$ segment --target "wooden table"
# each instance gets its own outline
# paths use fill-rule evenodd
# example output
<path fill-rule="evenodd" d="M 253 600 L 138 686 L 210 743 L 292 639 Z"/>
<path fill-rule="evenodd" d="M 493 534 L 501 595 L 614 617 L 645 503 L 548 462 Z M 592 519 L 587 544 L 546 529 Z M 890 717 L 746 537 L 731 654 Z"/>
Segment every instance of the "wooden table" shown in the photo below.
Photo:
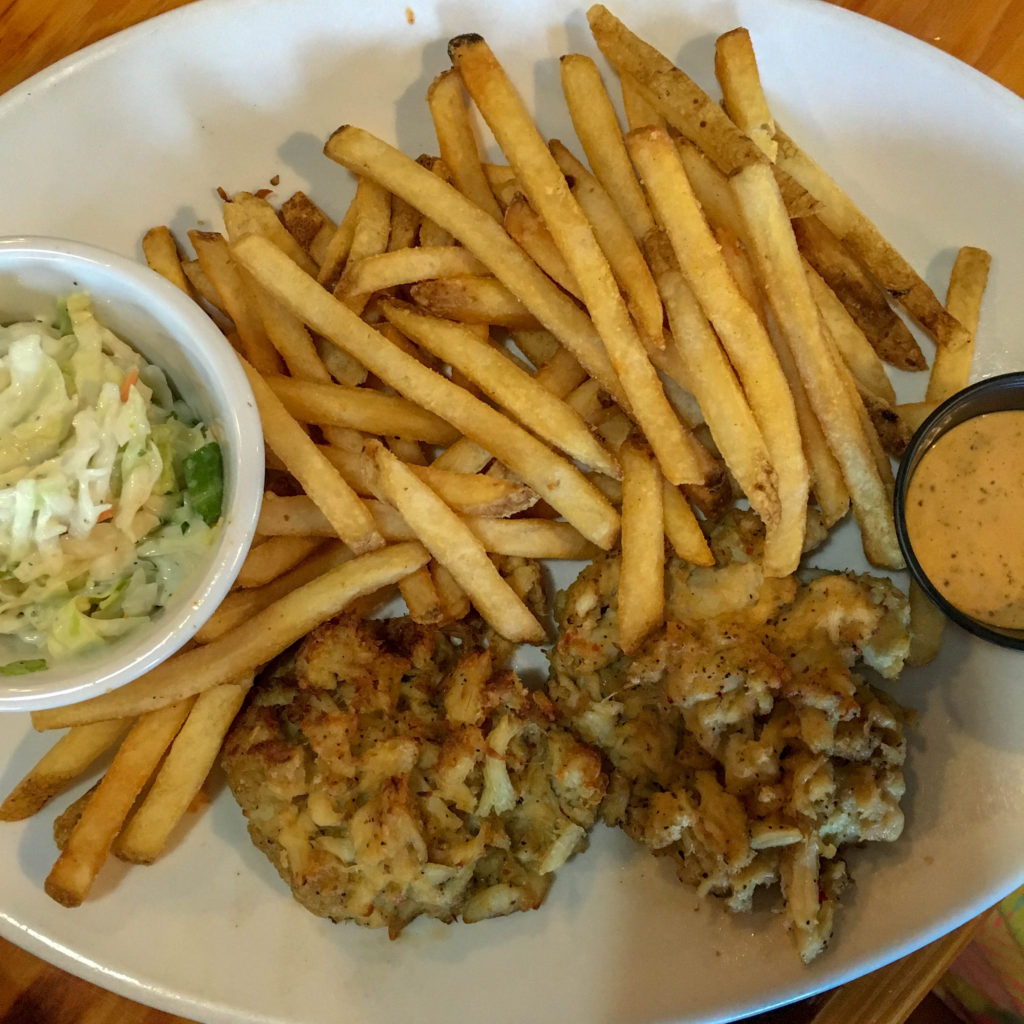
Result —
<path fill-rule="evenodd" d="M 837 5 L 866 15 L 923 39 L 967 62 L 1024 97 L 1024 0 L 834 0 Z M 10 0 L 0 7 L 0 93 L 77 49 L 150 17 L 182 5 L 190 0 Z M 181 1019 L 134 1004 L 63 972 L 0 940 L 0 1024 L 173 1024 Z M 798 1008 L 775 1018 L 796 1021 L 810 1016 Z M 938 1016 L 925 1015 L 920 1019 L 939 1020 Z M 930 1013 L 937 1015 L 943 1011 L 935 1006 Z"/>

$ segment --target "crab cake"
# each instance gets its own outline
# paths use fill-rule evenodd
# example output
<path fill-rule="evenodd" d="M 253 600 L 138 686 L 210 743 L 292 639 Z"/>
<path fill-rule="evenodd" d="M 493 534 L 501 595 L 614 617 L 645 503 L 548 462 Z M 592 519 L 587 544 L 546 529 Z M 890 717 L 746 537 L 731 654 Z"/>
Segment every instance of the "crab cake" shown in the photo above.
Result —
<path fill-rule="evenodd" d="M 581 738 L 604 751 L 612 777 L 601 815 L 654 852 L 673 855 L 680 879 L 725 900 L 730 910 L 747 910 L 758 887 L 780 885 L 788 925 L 805 962 L 820 954 L 830 937 L 838 897 L 848 878 L 841 850 L 854 843 L 895 840 L 901 833 L 906 714 L 857 670 L 864 663 L 890 679 L 899 673 L 909 649 L 907 598 L 887 580 L 850 573 L 814 573 L 807 579 L 766 577 L 761 570 L 762 529 L 750 513 L 733 511 L 711 533 L 716 566 L 702 569 L 671 560 L 667 569 L 667 624 L 630 659 L 618 648 L 616 621 L 618 558 L 608 557 L 589 565 L 558 602 L 560 637 L 551 659 L 550 697 Z"/>
<path fill-rule="evenodd" d="M 554 722 L 549 701 L 528 691 L 487 644 L 485 627 L 466 621 L 445 629 L 415 624 L 407 618 L 363 621 L 343 616 L 317 629 L 259 680 L 225 742 L 222 760 L 232 791 L 244 811 L 252 840 L 266 853 L 301 904 L 320 916 L 388 929 L 393 938 L 416 915 L 470 922 L 540 906 L 557 868 L 585 845 L 607 783 L 600 756 Z"/>

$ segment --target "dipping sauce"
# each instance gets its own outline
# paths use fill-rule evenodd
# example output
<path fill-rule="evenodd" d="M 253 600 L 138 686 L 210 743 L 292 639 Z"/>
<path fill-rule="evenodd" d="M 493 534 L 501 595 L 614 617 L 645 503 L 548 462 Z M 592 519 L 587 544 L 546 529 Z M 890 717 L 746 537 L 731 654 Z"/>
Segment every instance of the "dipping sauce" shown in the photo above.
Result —
<path fill-rule="evenodd" d="M 1005 628 L 1024 628 L 1024 410 L 1005 410 L 980 415 L 958 424 L 940 437 L 922 457 L 910 480 L 905 507 L 907 531 L 917 559 L 937 590 L 954 606 L 982 623 Z"/>

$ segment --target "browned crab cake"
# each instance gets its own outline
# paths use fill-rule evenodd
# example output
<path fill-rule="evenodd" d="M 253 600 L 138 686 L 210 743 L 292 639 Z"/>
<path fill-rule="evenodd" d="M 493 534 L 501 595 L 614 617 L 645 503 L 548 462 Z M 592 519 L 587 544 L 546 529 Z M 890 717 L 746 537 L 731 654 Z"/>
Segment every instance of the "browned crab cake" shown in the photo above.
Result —
<path fill-rule="evenodd" d="M 447 629 L 418 625 L 405 618 L 364 621 L 342 616 L 312 632 L 292 654 L 263 675 L 228 736 L 222 758 L 231 788 L 246 815 L 251 838 L 269 857 L 301 903 L 317 915 L 387 928 L 393 937 L 417 915 L 469 922 L 540 906 L 555 870 L 585 845 L 606 785 L 599 755 L 552 722 L 550 704 L 528 692 L 513 673 L 500 667 L 480 625 L 465 621 Z"/>

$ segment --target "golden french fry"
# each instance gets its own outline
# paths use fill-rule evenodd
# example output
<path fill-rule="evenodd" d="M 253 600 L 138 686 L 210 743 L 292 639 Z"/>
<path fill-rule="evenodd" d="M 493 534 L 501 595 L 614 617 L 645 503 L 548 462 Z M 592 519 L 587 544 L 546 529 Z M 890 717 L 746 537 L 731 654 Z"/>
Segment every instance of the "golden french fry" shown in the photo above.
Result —
<path fill-rule="evenodd" d="M 464 521 L 474 535 L 490 554 L 534 559 L 577 560 L 594 558 L 600 550 L 580 534 L 571 524 L 557 520 L 538 518 L 518 518 L 500 519 L 491 517 L 465 516 Z"/>
<path fill-rule="evenodd" d="M 351 559 L 284 595 L 230 632 L 207 644 L 181 652 L 121 688 L 77 704 L 32 713 L 36 729 L 50 729 L 142 713 L 171 704 L 224 683 L 232 682 L 258 669 L 325 620 L 339 613 L 356 599 L 394 583 L 427 562 L 430 554 L 417 542 L 395 544 Z"/>
<path fill-rule="evenodd" d="M 291 591 L 356 556 L 341 541 L 319 538 L 320 542 L 314 553 L 292 569 L 259 587 L 235 590 L 228 594 L 210 618 L 200 628 L 195 635 L 196 643 L 205 644 L 220 637 Z"/>
<path fill-rule="evenodd" d="M 498 350 L 480 342 L 459 325 L 426 316 L 411 306 L 386 301 L 382 306 L 384 314 L 398 329 L 446 363 L 458 369 L 483 390 L 495 403 L 509 412 L 523 425 L 548 442 L 589 466 L 614 477 L 619 472 L 616 460 L 597 440 L 578 414 L 528 373 L 512 363 Z"/>
<path fill-rule="evenodd" d="M 401 249 L 375 255 L 348 264 L 339 282 L 337 292 L 341 298 L 368 295 L 397 286 L 437 278 L 446 278 L 465 275 L 483 275 L 487 270 L 477 258 L 463 248 L 454 246 L 434 246 Z"/>
<path fill-rule="evenodd" d="M 663 234 L 654 233 L 647 240 L 648 257 L 662 293 L 671 326 L 672 344 L 686 367 L 688 384 L 704 412 L 715 444 L 752 507 L 766 524 L 778 522 L 780 514 L 776 478 L 763 436 L 738 379 L 719 341 L 677 265 L 668 240 Z"/>
<path fill-rule="evenodd" d="M 805 268 L 813 296 L 823 321 L 840 354 L 856 380 L 859 388 L 886 402 L 893 403 L 896 399 L 894 388 L 881 359 L 843 303 L 816 270 L 805 260 Z"/>
<path fill-rule="evenodd" d="M 243 366 L 257 402 L 267 445 L 283 462 L 331 523 L 337 535 L 358 554 L 382 546 L 383 540 L 375 530 L 371 517 L 359 498 L 344 481 L 293 417 L 262 376 L 243 360 Z M 256 236 L 248 236 L 249 240 L 264 241 Z"/>
<path fill-rule="evenodd" d="M 369 433 L 398 437 L 444 445 L 456 440 L 458 434 L 448 423 L 409 400 L 369 388 L 299 380 L 279 375 L 263 378 L 291 415 L 301 422 L 346 427 Z"/>
<path fill-rule="evenodd" d="M 619 121 L 596 64 L 590 57 L 579 54 L 569 54 L 560 59 L 561 82 L 575 130 L 594 175 L 617 205 L 636 241 L 642 240 L 656 225 L 626 150 Z"/>
<path fill-rule="evenodd" d="M 519 193 L 506 207 L 503 223 L 510 236 L 531 256 L 541 269 L 561 287 L 576 298 L 581 299 L 579 285 L 542 219 L 533 209 L 525 197 Z"/>
<path fill-rule="evenodd" d="M 468 596 L 455 580 L 448 569 L 438 562 L 432 561 L 430 565 L 435 587 L 441 604 L 444 622 L 451 622 L 458 621 L 466 617 L 471 609 L 471 604 Z"/>
<path fill-rule="evenodd" d="M 398 582 L 399 590 L 406 605 L 410 618 L 415 622 L 426 625 L 436 625 L 445 621 L 445 610 L 438 592 L 428 563 Z"/>
<path fill-rule="evenodd" d="M 610 64 L 619 72 L 628 74 L 642 87 L 644 94 L 669 123 L 702 150 L 725 175 L 730 176 L 742 167 L 765 159 L 754 143 L 735 126 L 723 109 L 688 76 L 652 46 L 639 38 L 600 3 L 588 8 L 587 16 L 594 39 Z"/>
<path fill-rule="evenodd" d="M 551 140 L 549 147 L 557 162 L 571 184 L 572 193 L 591 224 L 596 240 L 606 257 L 647 349 L 664 347 L 663 332 L 664 312 L 658 290 L 639 245 L 619 209 L 594 175 L 558 140 Z"/>
<path fill-rule="evenodd" d="M 200 266 L 219 298 L 218 304 L 233 321 L 245 358 L 262 373 L 278 373 L 284 368 L 281 358 L 271 343 L 253 304 L 247 285 L 233 262 L 226 239 L 220 233 L 195 231 L 188 232 Z"/>
<path fill-rule="evenodd" d="M 350 351 L 384 382 L 444 419 L 503 462 L 593 542 L 606 549 L 613 544 L 618 532 L 618 516 L 608 503 L 574 466 L 506 417 L 389 343 L 318 285 L 264 239 L 252 235 L 239 243 L 238 259 L 302 319 L 335 344 Z M 488 217 L 486 222 L 500 230 Z"/>
<path fill-rule="evenodd" d="M 768 322 L 770 334 L 781 366 L 789 384 L 795 407 L 810 477 L 810 484 L 825 527 L 830 528 L 849 512 L 850 498 L 840 465 L 833 454 L 808 397 L 786 337 L 775 325 L 770 317 L 764 317 Z M 763 298 L 745 250 L 731 233 L 723 229 L 716 234 L 737 283 L 750 303 L 763 308 Z"/>
<path fill-rule="evenodd" d="M 324 541 L 320 537 L 278 536 L 268 538 L 251 548 L 235 581 L 235 586 L 244 589 L 262 586 L 293 568 L 308 557 Z"/>
<path fill-rule="evenodd" d="M 463 437 L 437 456 L 432 465 L 436 468 L 451 472 L 470 474 L 481 473 L 493 460 L 493 455 L 481 445 L 467 438 Z"/>
<path fill-rule="evenodd" d="M 336 285 L 347 261 L 354 237 L 356 223 L 360 209 L 360 190 L 357 184 L 356 192 L 343 217 L 326 241 L 321 244 L 316 260 L 319 266 L 316 276 L 319 283 L 332 290 Z M 318 233 L 317 241 L 322 237 Z"/>
<path fill-rule="evenodd" d="M 449 54 L 468 91 L 507 157 L 534 209 L 542 216 L 579 284 L 587 306 L 626 397 L 630 413 L 644 433 L 667 477 L 676 484 L 704 482 L 693 441 L 670 406 L 657 374 L 650 361 L 616 284 L 612 272 L 587 220 L 522 101 L 499 62 L 481 37 L 468 35 L 449 41 Z"/>
<path fill-rule="evenodd" d="M 246 274 L 246 282 L 251 300 L 268 338 L 281 357 L 290 374 L 295 378 L 330 383 L 331 375 L 319 356 L 315 343 L 299 320 Z"/>
<path fill-rule="evenodd" d="M 678 557 L 692 564 L 702 566 L 711 566 L 715 564 L 714 557 L 698 520 L 688 500 L 680 489 L 663 480 L 662 497 L 664 525 L 664 534 Z"/>
<path fill-rule="evenodd" d="M 144 235 L 142 241 L 143 252 L 147 265 L 188 295 L 193 293 L 182 266 L 181 257 L 177 243 L 168 226 L 158 226 L 148 230 Z"/>
<path fill-rule="evenodd" d="M 324 147 L 327 156 L 358 174 L 371 176 L 394 194 L 399 195 L 448 230 L 494 274 L 580 361 L 613 395 L 621 395 L 621 388 L 594 326 L 584 312 L 550 280 L 493 219 L 455 189 L 387 143 L 356 127 L 345 126 L 335 131 Z"/>
<path fill-rule="evenodd" d="M 662 116 L 648 98 L 640 86 L 631 75 L 619 73 L 619 79 L 626 120 L 629 130 L 649 126 L 666 128 L 667 124 Z"/>
<path fill-rule="evenodd" d="M 435 465 L 425 466 L 415 465 L 411 467 L 450 507 L 463 514 L 493 517 L 506 517 L 526 510 L 537 502 L 538 497 L 534 491 L 522 483 L 476 472 L 468 473 L 449 471 Z M 361 495 L 372 495 L 373 479 L 372 464 L 362 451 L 362 440 L 357 453 L 333 445 L 320 448 L 352 487 Z"/>
<path fill-rule="evenodd" d="M 764 96 L 754 52 L 749 33 L 746 28 L 739 27 L 717 38 L 715 53 L 715 73 L 723 93 L 723 105 L 727 113 L 741 131 L 750 138 L 769 159 L 774 162 L 777 148 L 774 138 L 774 120 Z"/>
<path fill-rule="evenodd" d="M 441 158 L 450 170 L 454 184 L 460 191 L 497 221 L 502 219 L 501 210 L 491 190 L 482 166 L 478 144 L 471 124 L 460 78 L 454 70 L 449 69 L 436 77 L 427 90 L 427 100 L 438 140 Z"/>
<path fill-rule="evenodd" d="M 167 748 L 180 728 L 192 705 L 194 699 L 188 698 L 145 714 L 133 726 L 121 744 L 113 761 L 85 807 L 64 848 L 45 881 L 45 889 L 48 895 L 63 906 L 72 907 L 80 905 L 88 893 L 139 793 L 148 781 Z"/>
<path fill-rule="evenodd" d="M 631 439 L 623 445 L 619 452 L 623 468 L 621 557 L 618 593 L 618 616 L 619 644 L 626 654 L 635 652 L 646 637 L 664 622 L 665 600 L 664 578 L 665 548 L 662 475 L 655 460 L 645 446 Z"/>
<path fill-rule="evenodd" d="M 821 277 L 865 336 L 879 358 L 900 369 L 915 371 L 926 368 L 925 357 L 908 327 L 890 306 L 885 293 L 857 259 L 817 216 L 794 219 L 793 228 L 800 249 L 808 263 Z"/>
<path fill-rule="evenodd" d="M 545 639 L 545 630 L 500 574 L 480 543 L 463 522 L 428 486 L 379 442 L 369 441 L 366 446 L 374 460 L 382 491 L 438 562 L 444 565 L 467 594 L 484 619 L 502 636 L 512 641 L 539 643 Z"/>
<path fill-rule="evenodd" d="M 929 286 L 833 179 L 783 131 L 776 125 L 776 138 L 779 144 L 777 164 L 822 203 L 817 215 L 821 221 L 860 261 L 896 302 L 919 323 L 940 347 L 957 348 L 970 343 L 970 334 L 941 304 Z"/>
<path fill-rule="evenodd" d="M 956 347 L 940 346 L 936 352 L 926 392 L 926 401 L 941 402 L 968 385 L 974 350 L 974 336 L 977 331 L 981 302 L 987 282 L 991 259 L 988 251 L 966 245 L 959 250 L 953 268 L 946 298 L 946 308 L 964 327 L 970 337 L 969 341 Z"/>
<path fill-rule="evenodd" d="M 803 551 L 809 478 L 793 396 L 769 335 L 758 314 L 742 294 L 697 201 L 671 138 L 661 129 L 646 128 L 630 134 L 627 142 L 659 221 L 670 240 L 679 267 L 730 358 L 763 437 L 775 474 L 779 506 L 778 520 L 766 520 L 765 572 L 774 576 L 787 576 L 796 569 Z"/>
<path fill-rule="evenodd" d="M 59 739 L 15 787 L 0 805 L 0 821 L 22 820 L 38 812 L 53 798 L 74 782 L 102 755 L 122 737 L 130 725 L 130 721 L 114 719 L 75 727 Z"/>
<path fill-rule="evenodd" d="M 419 306 L 436 316 L 472 324 L 484 324 L 516 329 L 538 327 L 539 323 L 526 306 L 495 277 L 462 275 L 461 276 L 422 281 L 409 288 L 410 298 Z"/>
<path fill-rule="evenodd" d="M 896 406 L 896 410 L 902 420 L 912 432 L 917 430 L 925 420 L 939 406 L 937 402 L 922 401 L 916 402 L 902 403 Z"/>
<path fill-rule="evenodd" d="M 148 864 L 153 862 L 163 850 L 172 831 L 183 817 L 205 781 L 216 759 L 224 738 L 253 683 L 250 676 L 241 681 L 222 685 L 206 691 L 198 696 L 176 736 L 145 797 L 114 842 L 113 851 L 119 858 L 133 863 Z"/>

